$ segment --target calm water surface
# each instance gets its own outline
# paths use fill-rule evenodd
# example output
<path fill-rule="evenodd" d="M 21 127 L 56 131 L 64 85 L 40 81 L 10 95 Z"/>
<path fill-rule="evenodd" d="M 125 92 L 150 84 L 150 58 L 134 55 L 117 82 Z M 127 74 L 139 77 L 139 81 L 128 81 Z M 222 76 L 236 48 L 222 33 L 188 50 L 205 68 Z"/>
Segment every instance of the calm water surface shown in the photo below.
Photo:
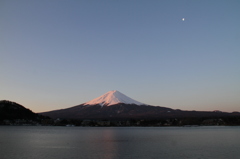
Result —
<path fill-rule="evenodd" d="M 163 127 L 159 128 L 153 127 L 119 127 L 115 128 L 113 127 L 105 128 L 83 127 L 37 127 L 31 126 L 27 127 L 19 126 L 0 126 L 0 158 L 3 159 L 240 159 L 240 127 Z"/>

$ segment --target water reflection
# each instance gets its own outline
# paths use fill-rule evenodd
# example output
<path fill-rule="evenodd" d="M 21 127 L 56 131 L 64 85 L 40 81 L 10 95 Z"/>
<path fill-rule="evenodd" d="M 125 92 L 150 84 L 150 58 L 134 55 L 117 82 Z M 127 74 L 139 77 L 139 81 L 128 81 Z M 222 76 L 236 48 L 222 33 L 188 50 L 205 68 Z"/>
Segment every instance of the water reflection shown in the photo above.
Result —
<path fill-rule="evenodd" d="M 94 156 L 98 156 L 97 155 L 101 158 L 108 159 L 115 159 L 119 153 L 118 152 L 118 142 L 124 142 L 122 139 L 122 141 L 117 139 L 116 136 L 116 131 L 113 130 L 115 129 L 104 129 L 101 131 L 97 131 L 98 135 L 97 134 L 98 138 L 92 138 L 92 139 L 89 146 L 94 150 L 98 149 L 100 151 L 96 152 L 93 153 L 95 153 Z M 100 154 L 95 154 L 98 153 Z"/>

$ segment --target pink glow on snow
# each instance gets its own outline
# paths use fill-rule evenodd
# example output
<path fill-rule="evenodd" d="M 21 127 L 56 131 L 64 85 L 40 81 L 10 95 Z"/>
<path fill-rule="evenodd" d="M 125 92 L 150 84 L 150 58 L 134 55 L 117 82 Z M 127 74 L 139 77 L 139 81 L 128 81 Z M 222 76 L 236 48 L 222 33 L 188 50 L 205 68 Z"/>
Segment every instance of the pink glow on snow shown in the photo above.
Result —
<path fill-rule="evenodd" d="M 128 104 L 145 105 L 147 104 L 142 103 L 130 98 L 118 91 L 114 90 L 112 91 L 110 91 L 99 97 L 92 100 L 88 102 L 84 103 L 84 105 L 92 105 L 99 104 L 103 106 L 103 105 L 108 106 L 120 103 Z"/>

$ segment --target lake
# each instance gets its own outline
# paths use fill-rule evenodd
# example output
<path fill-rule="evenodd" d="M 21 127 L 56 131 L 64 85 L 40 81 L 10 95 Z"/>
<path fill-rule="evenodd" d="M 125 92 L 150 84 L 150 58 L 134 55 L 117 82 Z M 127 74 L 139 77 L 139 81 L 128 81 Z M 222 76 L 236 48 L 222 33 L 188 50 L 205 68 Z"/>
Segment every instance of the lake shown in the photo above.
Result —
<path fill-rule="evenodd" d="M 240 127 L 227 127 L 221 126 L 217 127 L 63 127 L 41 126 L 0 126 L 0 158 L 3 159 L 231 159 L 240 159 Z"/>

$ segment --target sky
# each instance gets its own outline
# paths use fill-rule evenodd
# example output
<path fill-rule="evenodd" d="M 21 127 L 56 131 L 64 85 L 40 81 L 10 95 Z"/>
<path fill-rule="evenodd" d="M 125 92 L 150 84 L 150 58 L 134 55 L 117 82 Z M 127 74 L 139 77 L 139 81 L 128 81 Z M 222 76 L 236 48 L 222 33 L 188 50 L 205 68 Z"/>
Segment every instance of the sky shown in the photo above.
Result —
<path fill-rule="evenodd" d="M 136 100 L 150 105 L 163 106 L 175 109 L 211 111 L 216 110 L 231 112 L 240 110 L 240 0 L 123 0 L 119 1 L 115 0 L 68 0 L 9 0 L 0 0 L 0 100 L 8 100 L 16 102 L 36 112 L 41 112 L 66 108 L 84 103 L 112 90 L 116 90 Z"/>

